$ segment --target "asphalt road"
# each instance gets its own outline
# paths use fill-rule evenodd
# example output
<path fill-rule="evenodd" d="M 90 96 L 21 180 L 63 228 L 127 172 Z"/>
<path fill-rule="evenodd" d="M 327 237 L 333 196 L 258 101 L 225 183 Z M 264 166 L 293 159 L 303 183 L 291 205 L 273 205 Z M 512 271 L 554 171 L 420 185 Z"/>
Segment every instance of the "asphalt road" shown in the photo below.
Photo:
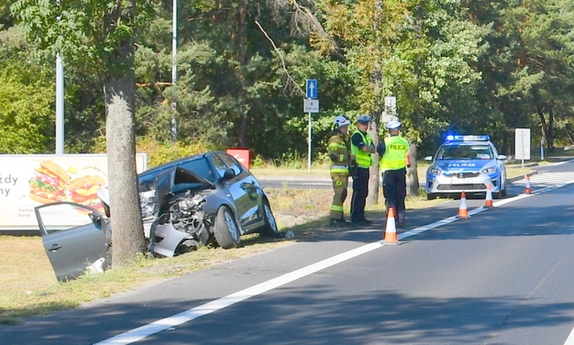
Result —
<path fill-rule="evenodd" d="M 511 186 L 507 199 L 495 200 L 493 209 L 483 209 L 484 200 L 466 200 L 471 218 L 459 220 L 456 216 L 461 201 L 454 200 L 429 209 L 407 212 L 407 229 L 397 231 L 402 245 L 382 244 L 385 222 L 381 219 L 370 227 L 345 229 L 310 241 L 296 241 L 292 244 L 269 252 L 255 255 L 75 309 L 30 319 L 17 326 L 0 326 L 0 344 L 398 344 L 574 344 L 574 335 L 570 337 L 574 323 L 574 162 L 541 168 L 540 174 L 531 177 L 532 195 L 523 194 L 525 181 L 517 181 Z"/>

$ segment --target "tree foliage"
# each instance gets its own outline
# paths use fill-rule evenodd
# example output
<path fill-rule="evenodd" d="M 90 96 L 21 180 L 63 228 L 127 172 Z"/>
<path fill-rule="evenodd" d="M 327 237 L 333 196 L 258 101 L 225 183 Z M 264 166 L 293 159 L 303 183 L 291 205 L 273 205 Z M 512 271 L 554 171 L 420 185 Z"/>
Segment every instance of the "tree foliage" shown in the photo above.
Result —
<path fill-rule="evenodd" d="M 0 18 L 4 34 L 16 27 L 34 34 L 25 46 L 10 43 L 11 51 L 26 51 L 51 63 L 56 51 L 66 56 L 66 149 L 79 152 L 90 151 L 105 133 L 105 109 L 103 90 L 94 92 L 104 82 L 118 43 L 131 34 L 135 45 L 135 74 L 136 84 L 135 133 L 138 138 L 168 144 L 172 141 L 172 117 L 177 120 L 177 142 L 186 145 L 200 144 L 207 149 L 247 146 L 255 156 L 273 159 L 307 155 L 307 115 L 302 110 L 305 80 L 310 78 L 319 80 L 320 114 L 313 114 L 313 158 L 321 157 L 334 115 L 345 113 L 352 117 L 368 112 L 379 121 L 384 110 L 384 96 L 396 96 L 399 119 L 405 124 L 406 135 L 422 155 L 432 153 L 446 132 L 489 133 L 504 153 L 512 153 L 514 127 L 532 128 L 534 142 L 544 138 L 550 148 L 557 144 L 572 144 L 572 51 L 573 3 L 568 0 L 491 1 L 479 0 L 348 0 L 344 1 L 322 0 L 191 1 L 178 3 L 177 53 L 177 82 L 172 84 L 172 1 L 138 1 L 143 10 L 138 18 L 149 18 L 138 32 L 128 26 L 108 26 L 102 21 L 107 10 L 128 2 L 94 0 L 70 2 L 19 0 L 11 7 L 16 17 L 5 7 Z M 53 103 L 35 102 L 34 106 L 45 105 L 44 145 L 48 150 L 52 144 L 49 137 Z M 10 71 L 25 82 L 25 68 Z M 53 78 L 47 66 L 43 75 L 47 84 Z M 25 18 L 33 19 L 26 26 L 20 21 Z"/>

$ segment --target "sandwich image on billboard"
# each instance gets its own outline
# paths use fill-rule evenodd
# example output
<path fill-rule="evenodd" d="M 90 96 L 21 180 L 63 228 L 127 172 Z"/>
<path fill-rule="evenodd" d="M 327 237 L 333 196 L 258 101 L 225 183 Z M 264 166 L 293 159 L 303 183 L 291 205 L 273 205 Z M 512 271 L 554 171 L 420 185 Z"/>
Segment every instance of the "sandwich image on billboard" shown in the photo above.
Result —
<path fill-rule="evenodd" d="M 106 182 L 101 176 L 95 175 L 88 175 L 71 180 L 68 185 L 69 201 L 93 207 L 99 210 L 103 210 L 100 199 L 97 194 L 97 192 Z"/>
<path fill-rule="evenodd" d="M 44 204 L 60 201 L 65 201 L 67 198 L 67 185 L 70 180 L 70 176 L 69 173 L 57 164 L 51 161 L 48 160 L 41 162 L 39 167 L 35 169 L 34 176 L 29 181 L 30 190 L 29 195 L 30 199 L 38 202 Z"/>
<path fill-rule="evenodd" d="M 29 195 L 30 199 L 43 204 L 47 204 L 60 201 L 68 201 L 92 207 L 99 210 L 103 210 L 100 200 L 96 192 L 106 183 L 105 179 L 101 176 L 93 174 L 81 176 L 78 176 L 78 168 L 70 166 L 67 170 L 51 160 L 47 160 L 40 163 L 40 166 L 34 169 L 34 176 L 28 181 L 30 186 Z M 70 175 L 77 175 L 73 177 Z"/>

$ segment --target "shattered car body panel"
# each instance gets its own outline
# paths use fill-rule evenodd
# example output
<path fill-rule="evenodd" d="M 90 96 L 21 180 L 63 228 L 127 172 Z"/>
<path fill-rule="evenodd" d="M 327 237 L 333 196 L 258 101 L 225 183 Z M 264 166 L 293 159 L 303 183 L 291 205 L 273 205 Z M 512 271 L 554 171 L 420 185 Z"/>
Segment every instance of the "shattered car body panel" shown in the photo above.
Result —
<path fill-rule="evenodd" d="M 239 236 L 259 231 L 263 236 L 278 236 L 278 229 L 267 198 L 261 186 L 254 176 L 234 158 L 224 152 L 214 151 L 177 160 L 146 171 L 139 175 L 139 192 L 146 235 L 150 240 L 150 251 L 161 256 L 173 256 L 193 249 L 198 245 L 205 245 L 216 241 L 223 249 L 240 246 Z M 223 208 L 226 210 L 219 221 L 215 221 Z M 217 223 L 226 228 L 216 232 Z M 104 204 L 109 204 L 106 200 L 102 199 Z"/>

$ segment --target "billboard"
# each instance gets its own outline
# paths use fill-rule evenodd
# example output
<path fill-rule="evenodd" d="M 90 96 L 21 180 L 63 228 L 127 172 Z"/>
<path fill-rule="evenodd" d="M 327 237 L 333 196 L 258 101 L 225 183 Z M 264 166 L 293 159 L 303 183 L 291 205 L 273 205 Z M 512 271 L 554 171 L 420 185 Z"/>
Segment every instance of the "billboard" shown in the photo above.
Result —
<path fill-rule="evenodd" d="M 37 224 L 34 212 L 34 206 L 60 201 L 74 202 L 101 209 L 101 205 L 95 192 L 103 185 L 107 184 L 107 154 L 76 154 L 54 155 L 0 155 L 0 230 L 37 230 Z M 136 154 L 136 166 L 138 174 L 147 169 L 147 154 Z"/>

